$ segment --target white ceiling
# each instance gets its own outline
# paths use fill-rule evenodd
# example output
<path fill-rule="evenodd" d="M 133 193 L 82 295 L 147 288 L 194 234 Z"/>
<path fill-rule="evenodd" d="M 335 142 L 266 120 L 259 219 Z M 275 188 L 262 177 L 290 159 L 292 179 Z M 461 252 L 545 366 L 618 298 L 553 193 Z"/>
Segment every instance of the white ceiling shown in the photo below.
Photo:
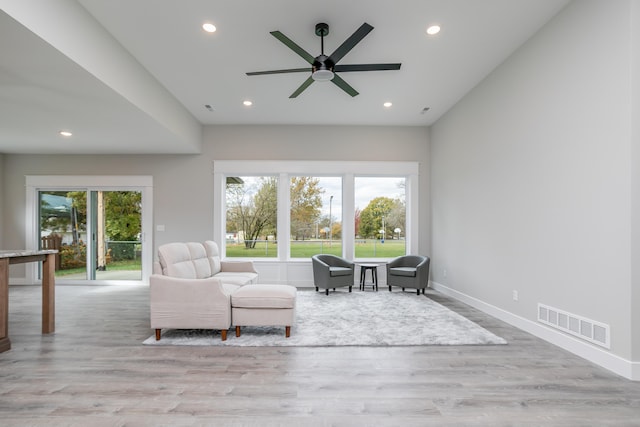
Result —
<path fill-rule="evenodd" d="M 202 125 L 230 124 L 361 125 L 429 126 L 567 4 L 568 0 L 327 0 L 321 2 L 304 0 L 60 0 L 45 2 L 34 0 L 0 0 L 0 153 L 175 153 L 199 151 Z M 245 72 L 306 67 L 307 63 L 268 32 L 278 29 L 312 55 L 320 54 L 320 38 L 313 33 L 317 22 L 329 23 L 330 33 L 325 39 L 325 54 L 329 54 L 366 21 L 375 28 L 338 63 L 347 64 L 402 62 L 399 71 L 353 72 L 340 75 L 361 94 L 352 98 L 330 82 L 314 83 L 295 100 L 288 97 L 307 77 L 305 73 L 247 76 Z M 426 36 L 425 29 L 435 22 L 443 28 L 437 36 Z M 210 35 L 200 28 L 206 21 L 214 23 L 218 30 Z M 74 137 L 64 139 L 56 133 L 64 128 L 73 131 Z M 394 103 L 390 109 L 382 107 L 385 100 Z M 244 107 L 243 100 L 254 101 L 252 107 Z"/>

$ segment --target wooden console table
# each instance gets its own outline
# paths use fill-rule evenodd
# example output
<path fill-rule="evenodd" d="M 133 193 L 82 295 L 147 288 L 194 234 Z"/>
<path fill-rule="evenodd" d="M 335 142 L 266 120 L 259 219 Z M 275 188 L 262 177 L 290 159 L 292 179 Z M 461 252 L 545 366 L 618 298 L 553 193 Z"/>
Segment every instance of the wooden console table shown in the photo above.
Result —
<path fill-rule="evenodd" d="M 8 251 L 0 251 L 0 353 L 11 349 L 11 344 L 8 333 L 9 281 L 9 265 L 32 262 L 43 262 L 42 275 L 42 334 L 54 333 L 55 329 L 55 254 L 59 251 L 55 250 L 22 250 Z"/>

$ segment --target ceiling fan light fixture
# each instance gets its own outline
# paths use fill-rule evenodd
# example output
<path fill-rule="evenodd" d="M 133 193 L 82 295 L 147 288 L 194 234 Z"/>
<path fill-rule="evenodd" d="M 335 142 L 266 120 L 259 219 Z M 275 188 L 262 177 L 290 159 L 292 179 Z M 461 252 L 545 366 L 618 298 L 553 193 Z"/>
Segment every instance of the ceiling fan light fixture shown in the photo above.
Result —
<path fill-rule="evenodd" d="M 325 81 L 329 81 L 333 79 L 334 78 L 334 74 L 331 70 L 325 69 L 320 69 L 313 72 L 312 77 L 314 81 L 322 82 Z"/>

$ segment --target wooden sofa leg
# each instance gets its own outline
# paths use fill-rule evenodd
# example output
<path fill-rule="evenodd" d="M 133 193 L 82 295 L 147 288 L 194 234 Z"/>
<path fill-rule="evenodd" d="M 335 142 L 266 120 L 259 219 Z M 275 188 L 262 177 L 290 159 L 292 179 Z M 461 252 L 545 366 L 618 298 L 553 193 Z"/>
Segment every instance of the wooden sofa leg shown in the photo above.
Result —
<path fill-rule="evenodd" d="M 286 326 L 285 329 L 285 334 L 286 338 L 289 338 L 290 336 L 290 332 L 291 328 L 290 326 Z"/>
<path fill-rule="evenodd" d="M 221 339 L 222 341 L 226 341 L 227 339 L 227 331 L 228 330 L 225 329 L 221 330 Z"/>
<path fill-rule="evenodd" d="M 329 289 L 327 288 L 325 292 L 325 293 L 328 297 L 329 293 Z"/>
<path fill-rule="evenodd" d="M 155 337 L 156 341 L 160 340 L 161 336 L 161 329 L 155 329 Z"/>
<path fill-rule="evenodd" d="M 420 289 L 417 289 L 417 295 L 420 295 Z"/>
<path fill-rule="evenodd" d="M 236 326 L 235 329 L 236 337 L 240 337 L 241 335 L 241 328 L 240 326 Z"/>

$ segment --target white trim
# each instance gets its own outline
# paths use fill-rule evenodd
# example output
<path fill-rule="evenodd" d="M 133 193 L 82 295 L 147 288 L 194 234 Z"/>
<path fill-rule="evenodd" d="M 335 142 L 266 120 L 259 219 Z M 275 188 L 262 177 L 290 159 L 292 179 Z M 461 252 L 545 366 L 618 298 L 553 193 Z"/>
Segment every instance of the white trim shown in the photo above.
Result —
<path fill-rule="evenodd" d="M 123 176 L 71 175 L 30 175 L 25 177 L 26 187 L 25 220 L 25 233 L 26 239 L 25 248 L 34 249 L 38 248 L 37 201 L 37 195 L 38 191 L 56 190 L 62 188 L 71 188 L 89 192 L 101 190 L 137 190 L 142 192 L 142 216 L 141 220 L 142 236 L 142 281 L 84 280 L 74 280 L 73 284 L 105 284 L 148 283 L 148 278 L 152 272 L 153 252 L 153 177 L 144 175 Z M 37 283 L 37 264 L 26 264 L 25 283 Z M 93 255 L 87 253 L 88 257 Z"/>
<path fill-rule="evenodd" d="M 625 359 L 596 346 L 582 340 L 517 315 L 446 286 L 432 281 L 430 287 L 446 295 L 463 302 L 492 316 L 574 354 L 630 380 L 640 381 L 640 362 L 636 362 Z"/>
<path fill-rule="evenodd" d="M 214 165 L 214 173 L 235 173 L 254 176 L 279 174 L 284 171 L 291 175 L 313 175 L 313 176 L 354 174 L 358 175 L 383 176 L 397 176 L 418 175 L 419 167 L 419 162 L 379 161 L 269 161 L 215 160 Z"/>

